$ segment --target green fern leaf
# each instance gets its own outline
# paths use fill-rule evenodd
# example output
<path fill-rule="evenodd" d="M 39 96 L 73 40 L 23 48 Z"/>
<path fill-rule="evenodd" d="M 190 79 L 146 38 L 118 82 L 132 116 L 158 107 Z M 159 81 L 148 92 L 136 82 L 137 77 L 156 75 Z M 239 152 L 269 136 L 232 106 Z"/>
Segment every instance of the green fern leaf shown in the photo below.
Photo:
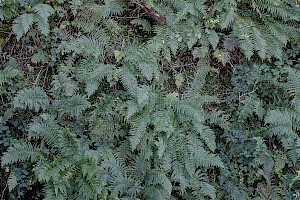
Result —
<path fill-rule="evenodd" d="M 289 79 L 288 86 L 288 90 L 290 95 L 295 98 L 300 99 L 300 72 L 299 72 L 295 70 L 290 69 L 289 72 L 288 81 Z"/>
<path fill-rule="evenodd" d="M 33 161 L 38 160 L 42 154 L 41 155 L 41 151 L 39 148 L 35 147 L 30 144 L 23 142 L 18 142 L 20 143 L 15 143 L 13 146 L 8 148 L 8 149 L 3 155 L 1 159 L 1 165 L 3 166 L 19 162 L 29 161 L 27 160 Z"/>
<path fill-rule="evenodd" d="M 219 37 L 217 33 L 213 30 L 209 30 L 208 35 L 209 33 L 209 35 L 208 39 L 214 50 L 216 49 L 219 42 Z"/>
<path fill-rule="evenodd" d="M 32 25 L 33 25 L 34 21 L 34 15 L 32 14 L 27 14 L 25 13 L 21 15 L 14 20 L 12 28 L 14 32 L 17 36 L 17 40 L 20 40 L 21 37 L 28 32 Z"/>
<path fill-rule="evenodd" d="M 138 88 L 138 83 L 136 78 L 132 72 L 128 69 L 125 67 L 124 66 L 121 72 L 121 81 L 125 89 L 129 91 L 129 92 L 132 96 L 136 96 Z"/>
<path fill-rule="evenodd" d="M 10 192 L 18 185 L 17 178 L 13 172 L 11 172 L 8 178 L 7 182 L 9 189 Z"/>
<path fill-rule="evenodd" d="M 221 24 L 221 28 L 224 29 L 228 28 L 230 25 L 234 20 L 236 16 L 236 9 L 233 7 L 231 7 L 228 12 L 223 15 L 221 19 L 222 19 Z"/>
<path fill-rule="evenodd" d="M 48 22 L 46 21 L 38 15 L 37 15 L 33 17 L 35 18 L 34 19 L 37 24 L 37 27 L 38 29 L 42 34 L 47 36 L 49 34 L 50 30 Z"/>
<path fill-rule="evenodd" d="M 113 70 L 115 66 L 113 65 L 107 65 L 101 64 L 101 65 L 91 72 L 90 72 L 88 77 L 89 77 L 87 82 L 85 90 L 88 94 L 88 96 L 91 96 L 98 88 L 102 79 L 106 76 Z"/>
<path fill-rule="evenodd" d="M 204 141 L 208 148 L 209 148 L 213 153 L 216 149 L 215 135 L 213 131 L 214 130 L 212 130 L 208 127 L 196 123 L 195 126 L 196 130 L 199 134 L 200 139 Z"/>
<path fill-rule="evenodd" d="M 42 34 L 47 35 L 48 35 L 50 30 L 49 31 L 49 26 L 48 19 L 54 11 L 52 7 L 46 4 L 39 4 L 35 6 L 34 5 L 33 10 L 36 14 L 34 17 L 34 19 L 37 23 L 38 28 Z"/>
<path fill-rule="evenodd" d="M 132 150 L 135 150 L 137 147 L 141 142 L 144 136 L 147 132 L 147 128 L 150 122 L 150 116 L 146 114 L 143 115 L 145 116 L 139 116 L 131 119 L 131 127 L 132 125 L 130 132 L 130 138 L 129 138 Z"/>
<path fill-rule="evenodd" d="M 53 9 L 50 5 L 46 4 L 37 4 L 39 5 L 35 5 L 33 8 L 33 11 L 40 16 L 43 21 L 44 19 L 44 22 L 47 22 L 49 17 L 51 16 L 51 13 L 52 15 L 54 11 Z"/>
<path fill-rule="evenodd" d="M 263 37 L 262 33 L 255 27 L 252 28 L 253 32 L 253 37 L 254 37 L 253 41 L 255 41 L 254 46 L 255 44 L 255 49 L 258 50 L 258 53 L 261 59 L 265 59 L 266 57 L 266 52 L 267 54 L 266 48 L 267 50 L 267 45 L 266 41 Z"/>
<path fill-rule="evenodd" d="M 25 109 L 27 108 L 32 109 L 37 112 L 41 109 L 44 110 L 49 106 L 49 101 L 48 97 L 44 91 L 41 87 L 36 87 L 32 88 L 29 88 L 21 90 L 16 96 L 13 103 L 14 107 L 17 108 Z"/>
<path fill-rule="evenodd" d="M 79 117 L 82 115 L 83 111 L 90 107 L 91 104 L 90 103 L 85 96 L 77 94 L 75 95 L 73 95 L 73 96 L 63 100 L 58 100 L 55 102 L 61 110 L 61 112 L 69 115 L 73 117 Z"/>
<path fill-rule="evenodd" d="M 208 67 L 201 67 L 196 73 L 193 81 L 187 89 L 184 95 L 183 94 L 183 99 L 185 99 L 194 98 L 199 96 L 202 90 L 204 83 L 205 85 L 206 77 L 211 69 Z"/>
<path fill-rule="evenodd" d="M 216 199 L 216 191 L 215 187 L 210 184 L 206 182 L 201 181 L 200 184 L 201 189 L 199 191 L 206 196 L 209 196 L 212 200 Z"/>
<path fill-rule="evenodd" d="M 8 66 L 3 69 L 5 70 L 1 70 L 0 73 L 0 95 L 6 89 L 5 84 L 13 84 L 15 79 L 23 77 L 22 76 L 22 72 L 19 70 L 14 66 Z"/>
<path fill-rule="evenodd" d="M 67 74 L 63 73 L 59 73 L 58 75 L 54 75 L 53 78 L 51 91 L 53 95 L 58 95 L 72 96 L 78 91 L 78 87 L 77 82 L 72 79 L 72 78 L 67 76 Z"/>
<path fill-rule="evenodd" d="M 28 131 L 30 136 L 35 139 L 42 139 L 48 144 L 54 147 L 58 145 L 57 143 L 58 139 L 58 135 L 57 131 L 62 127 L 59 127 L 56 123 L 54 116 L 53 116 L 46 114 L 42 114 L 39 118 L 35 119 L 34 122 L 30 124 Z"/>

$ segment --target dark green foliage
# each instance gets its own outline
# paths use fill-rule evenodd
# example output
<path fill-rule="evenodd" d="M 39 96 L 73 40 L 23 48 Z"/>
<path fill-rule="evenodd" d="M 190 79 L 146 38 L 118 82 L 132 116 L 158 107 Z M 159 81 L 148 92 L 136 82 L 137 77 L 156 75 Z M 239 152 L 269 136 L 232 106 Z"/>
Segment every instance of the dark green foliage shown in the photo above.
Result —
<path fill-rule="evenodd" d="M 0 70 L 0 149 L 1 153 L 0 184 L 0 197 L 6 199 L 79 199 L 162 199 L 238 199 L 294 199 L 299 195 L 300 119 L 300 95 L 299 22 L 300 16 L 299 1 L 289 0 L 223 0 L 219 1 L 197 0 L 107 0 L 103 1 L 85 0 L 31 0 L 27 1 L 13 0 L 0 0 Z"/>

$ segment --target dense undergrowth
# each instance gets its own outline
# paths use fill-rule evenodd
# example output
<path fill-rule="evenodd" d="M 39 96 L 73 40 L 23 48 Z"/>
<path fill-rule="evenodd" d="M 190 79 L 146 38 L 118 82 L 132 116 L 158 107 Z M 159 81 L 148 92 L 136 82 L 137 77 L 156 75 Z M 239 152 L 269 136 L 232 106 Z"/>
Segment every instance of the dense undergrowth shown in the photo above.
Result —
<path fill-rule="evenodd" d="M 0 183 L 0 199 L 47 199 L 51 200 L 70 199 L 145 199 L 149 200 L 170 199 L 237 199 L 275 200 L 300 198 L 300 137 L 300 2 L 296 0 L 72 0 L 0 0 L 0 150 L 1 154 Z"/>

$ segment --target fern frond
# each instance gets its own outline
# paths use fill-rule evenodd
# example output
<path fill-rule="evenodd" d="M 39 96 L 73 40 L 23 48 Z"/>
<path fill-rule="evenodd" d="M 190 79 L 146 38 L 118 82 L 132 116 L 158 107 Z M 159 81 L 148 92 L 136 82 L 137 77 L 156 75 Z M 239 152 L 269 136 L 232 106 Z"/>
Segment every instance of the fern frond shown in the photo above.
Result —
<path fill-rule="evenodd" d="M 145 184 L 149 186 L 151 185 L 155 186 L 156 185 L 160 185 L 162 186 L 161 191 L 162 195 L 169 198 L 171 194 L 172 190 L 172 185 L 170 181 L 167 176 L 163 173 L 155 170 L 153 170 L 149 172 L 147 177 L 146 180 Z"/>
<path fill-rule="evenodd" d="M 51 82 L 52 86 L 51 91 L 53 95 L 58 95 L 73 96 L 79 88 L 78 87 L 77 82 L 75 82 L 72 78 L 67 76 L 67 74 L 63 73 L 59 73 L 58 75 L 54 75 L 53 77 L 53 81 Z"/>
<path fill-rule="evenodd" d="M 299 72 L 295 70 L 290 69 L 288 79 L 288 91 L 291 97 L 293 97 L 297 99 L 300 99 L 300 72 Z"/>
<path fill-rule="evenodd" d="M 129 69 L 125 68 L 124 66 L 121 72 L 121 81 L 126 90 L 133 96 L 136 96 L 138 88 L 138 83 L 136 78 Z"/>
<path fill-rule="evenodd" d="M 44 22 L 47 22 L 49 17 L 53 14 L 54 10 L 53 9 L 50 5 L 46 4 L 38 4 L 36 5 L 32 8 L 35 13 L 41 17 Z"/>
<path fill-rule="evenodd" d="M 125 175 L 126 175 L 127 169 L 125 165 L 124 165 L 120 159 L 117 159 L 113 157 L 103 161 L 101 165 L 101 168 L 107 172 L 107 173 L 113 175 L 111 176 L 121 177 Z"/>
<path fill-rule="evenodd" d="M 88 94 L 88 96 L 91 96 L 98 88 L 102 79 L 106 76 L 113 70 L 115 66 L 113 65 L 104 65 L 102 64 L 91 72 L 89 73 L 88 78 L 88 79 L 85 90 Z"/>
<path fill-rule="evenodd" d="M 109 182 L 110 186 L 107 188 L 110 188 L 112 192 L 113 195 L 117 197 L 118 196 L 127 196 L 131 198 L 132 198 L 136 197 L 139 192 L 141 191 L 142 187 L 141 187 L 139 182 L 130 177 L 126 177 L 115 176 L 117 177 L 113 177 L 111 181 Z"/>
<path fill-rule="evenodd" d="M 125 1 L 121 0 L 107 0 L 104 5 L 97 5 L 90 7 L 91 11 L 98 14 L 101 18 L 106 18 L 113 15 L 119 15 L 123 13 L 126 7 L 126 5 Z"/>
<path fill-rule="evenodd" d="M 45 142 L 53 147 L 57 146 L 58 139 L 58 135 L 57 132 L 61 127 L 58 126 L 55 120 L 55 117 L 48 114 L 42 114 L 40 117 L 35 120 L 34 121 L 34 122 L 30 124 L 28 131 L 30 136 L 35 139 L 43 139 Z"/>
<path fill-rule="evenodd" d="M 85 35 L 73 40 L 69 41 L 65 46 L 66 50 L 69 52 L 73 52 L 76 54 L 81 54 L 85 56 L 86 57 L 92 57 L 98 59 L 103 62 L 104 60 L 105 53 L 109 50 L 110 44 L 110 37 L 106 32 L 105 30 L 101 29 L 92 32 L 88 35 Z"/>
<path fill-rule="evenodd" d="M 161 110 L 154 112 L 151 118 L 152 118 L 152 123 L 154 126 L 154 131 L 158 133 L 163 132 L 170 134 L 174 132 L 175 129 L 173 125 L 174 114 L 171 112 L 167 110 Z"/>
<path fill-rule="evenodd" d="M 73 117 L 78 117 L 82 115 L 83 111 L 90 107 L 91 104 L 90 103 L 85 96 L 77 94 L 75 95 L 73 95 L 73 96 L 63 100 L 57 100 L 56 103 L 63 113 L 67 114 Z"/>
<path fill-rule="evenodd" d="M 20 143 L 15 143 L 14 145 L 8 148 L 8 149 L 3 155 L 1 159 L 1 164 L 2 166 L 11 164 L 19 162 L 29 161 L 35 161 L 41 158 L 42 152 L 38 147 L 34 147 L 33 145 L 23 142 L 18 142 Z"/>
<path fill-rule="evenodd" d="M 8 178 L 7 182 L 9 189 L 10 193 L 18 184 L 18 183 L 16 175 L 15 176 L 14 172 L 11 172 Z"/>
<path fill-rule="evenodd" d="M 196 123 L 200 123 L 204 122 L 205 118 L 204 117 L 204 113 L 202 110 L 196 109 L 198 108 L 185 101 L 174 101 L 176 102 L 172 103 L 172 107 L 176 113 L 184 119 L 183 122 L 184 120 L 188 121 L 192 121 Z"/>
<path fill-rule="evenodd" d="M 299 13 L 288 4 L 284 2 L 279 1 L 265 0 L 257 0 L 255 1 L 256 5 L 256 8 L 259 9 L 260 12 L 263 13 L 267 11 L 275 17 L 280 17 L 284 20 L 299 20 L 300 16 Z"/>
<path fill-rule="evenodd" d="M 10 84 L 14 84 L 15 79 L 21 78 L 22 76 L 23 75 L 21 71 L 14 67 L 8 66 L 1 70 L 0 73 L 0 94 L 5 92 L 6 89 L 5 85 L 7 84 L 12 85 Z"/>
<path fill-rule="evenodd" d="M 221 28 L 224 29 L 228 28 L 235 19 L 237 14 L 236 15 L 237 8 L 236 10 L 236 5 L 232 6 L 230 6 L 230 7 L 221 17 Z"/>
<path fill-rule="evenodd" d="M 266 58 L 267 48 L 267 43 L 265 39 L 263 38 L 263 34 L 255 27 L 252 28 L 253 35 L 252 38 L 253 36 L 254 46 L 256 50 L 257 50 L 259 55 L 261 59 L 265 59 Z"/>
<path fill-rule="evenodd" d="M 265 119 L 266 123 L 272 124 L 276 126 L 287 126 L 293 128 L 291 127 L 298 126 L 296 125 L 300 122 L 299 115 L 299 114 L 290 110 L 282 110 L 284 111 L 276 110 L 271 110 L 267 115 Z"/>
<path fill-rule="evenodd" d="M 199 135 L 200 139 L 204 141 L 208 148 L 213 152 L 214 152 L 216 148 L 215 135 L 213 131 L 213 129 L 212 131 L 209 127 L 199 124 L 195 124 L 195 128 L 197 132 L 198 134 L 199 132 Z"/>
<path fill-rule="evenodd" d="M 198 185 L 194 186 L 193 185 L 193 190 L 192 194 L 197 198 L 199 199 L 204 198 L 206 197 L 204 196 L 207 196 L 214 200 L 215 198 L 216 200 L 216 191 L 215 187 L 208 183 L 203 181 L 200 181 L 199 183 L 199 187 Z"/>
<path fill-rule="evenodd" d="M 190 155 L 193 157 L 196 163 L 194 163 L 198 166 L 211 167 L 218 167 L 222 168 L 224 167 L 223 162 L 222 162 L 220 157 L 207 151 L 203 148 L 203 144 L 198 138 L 193 135 L 190 135 L 188 139 L 188 147 Z"/>
<path fill-rule="evenodd" d="M 239 46 L 243 51 L 247 59 L 250 59 L 253 55 L 254 47 L 255 49 L 251 36 L 251 30 L 248 28 L 252 27 L 244 20 L 240 18 L 238 19 L 237 19 L 235 23 L 236 23 L 234 27 L 233 25 L 233 34 L 238 38 Z"/>
<path fill-rule="evenodd" d="M 59 192 L 54 186 L 52 182 L 51 182 L 47 184 L 46 184 L 43 189 L 43 192 L 45 196 L 44 200 L 54 200 L 52 199 L 61 200 L 65 200 L 67 198 L 67 194 L 62 194 L 60 190 Z"/>
<path fill-rule="evenodd" d="M 34 21 L 34 16 L 33 14 L 29 14 L 25 13 L 19 16 L 14 20 L 12 28 L 14 33 L 17 35 L 17 39 L 20 40 L 21 37 L 28 32 L 32 25 L 33 25 Z"/>
<path fill-rule="evenodd" d="M 49 26 L 48 19 L 54 12 L 53 8 L 50 5 L 46 4 L 38 4 L 33 7 L 33 11 L 37 14 L 34 17 L 34 18 L 37 23 L 38 28 L 42 34 L 47 35 L 48 35 L 50 30 Z"/>
<path fill-rule="evenodd" d="M 183 99 L 195 98 L 195 97 L 200 95 L 202 90 L 204 83 L 205 85 L 206 78 L 210 70 L 210 68 L 206 67 L 202 67 L 198 70 L 197 71 L 193 81 L 188 88 L 183 96 Z"/>
<path fill-rule="evenodd" d="M 38 30 L 44 35 L 46 36 L 48 35 L 50 31 L 50 27 L 48 22 L 43 19 L 43 18 L 38 15 L 34 16 L 34 21 L 36 22 Z"/>
<path fill-rule="evenodd" d="M 44 110 L 46 110 L 49 105 L 49 101 L 48 97 L 44 91 L 41 87 L 32 87 L 34 88 L 30 88 L 24 89 L 20 91 L 19 92 L 14 99 L 14 100 L 13 104 L 15 108 L 27 109 L 26 108 L 32 109 L 37 112 L 41 109 Z"/>
<path fill-rule="evenodd" d="M 130 138 L 129 138 L 132 150 L 135 150 L 140 143 L 141 143 L 142 139 L 147 132 L 147 126 L 149 125 L 150 121 L 150 116 L 146 114 L 145 114 L 141 116 L 137 116 L 131 119 L 131 125 L 130 134 Z"/>

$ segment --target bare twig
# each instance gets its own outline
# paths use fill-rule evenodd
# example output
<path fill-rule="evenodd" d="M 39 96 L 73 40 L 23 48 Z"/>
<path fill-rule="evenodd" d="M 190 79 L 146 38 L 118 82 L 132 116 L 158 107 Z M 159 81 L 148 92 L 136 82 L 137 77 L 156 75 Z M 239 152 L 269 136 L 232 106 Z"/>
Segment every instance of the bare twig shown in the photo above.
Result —
<path fill-rule="evenodd" d="M 4 194 L 6 189 L 8 185 L 7 182 L 1 194 L 1 200 L 5 199 L 4 198 Z"/>
<path fill-rule="evenodd" d="M 131 0 L 131 3 L 135 4 L 139 7 L 143 9 L 149 17 L 150 17 L 159 24 L 162 25 L 163 25 L 167 22 L 166 21 L 165 17 L 160 15 L 157 13 L 156 13 L 154 9 L 146 5 L 147 4 L 146 0 Z"/>
<path fill-rule="evenodd" d="M 257 87 L 255 88 L 251 91 L 246 93 L 244 93 L 241 95 L 239 95 L 239 103 L 243 97 L 250 95 L 255 92 L 258 88 Z"/>

